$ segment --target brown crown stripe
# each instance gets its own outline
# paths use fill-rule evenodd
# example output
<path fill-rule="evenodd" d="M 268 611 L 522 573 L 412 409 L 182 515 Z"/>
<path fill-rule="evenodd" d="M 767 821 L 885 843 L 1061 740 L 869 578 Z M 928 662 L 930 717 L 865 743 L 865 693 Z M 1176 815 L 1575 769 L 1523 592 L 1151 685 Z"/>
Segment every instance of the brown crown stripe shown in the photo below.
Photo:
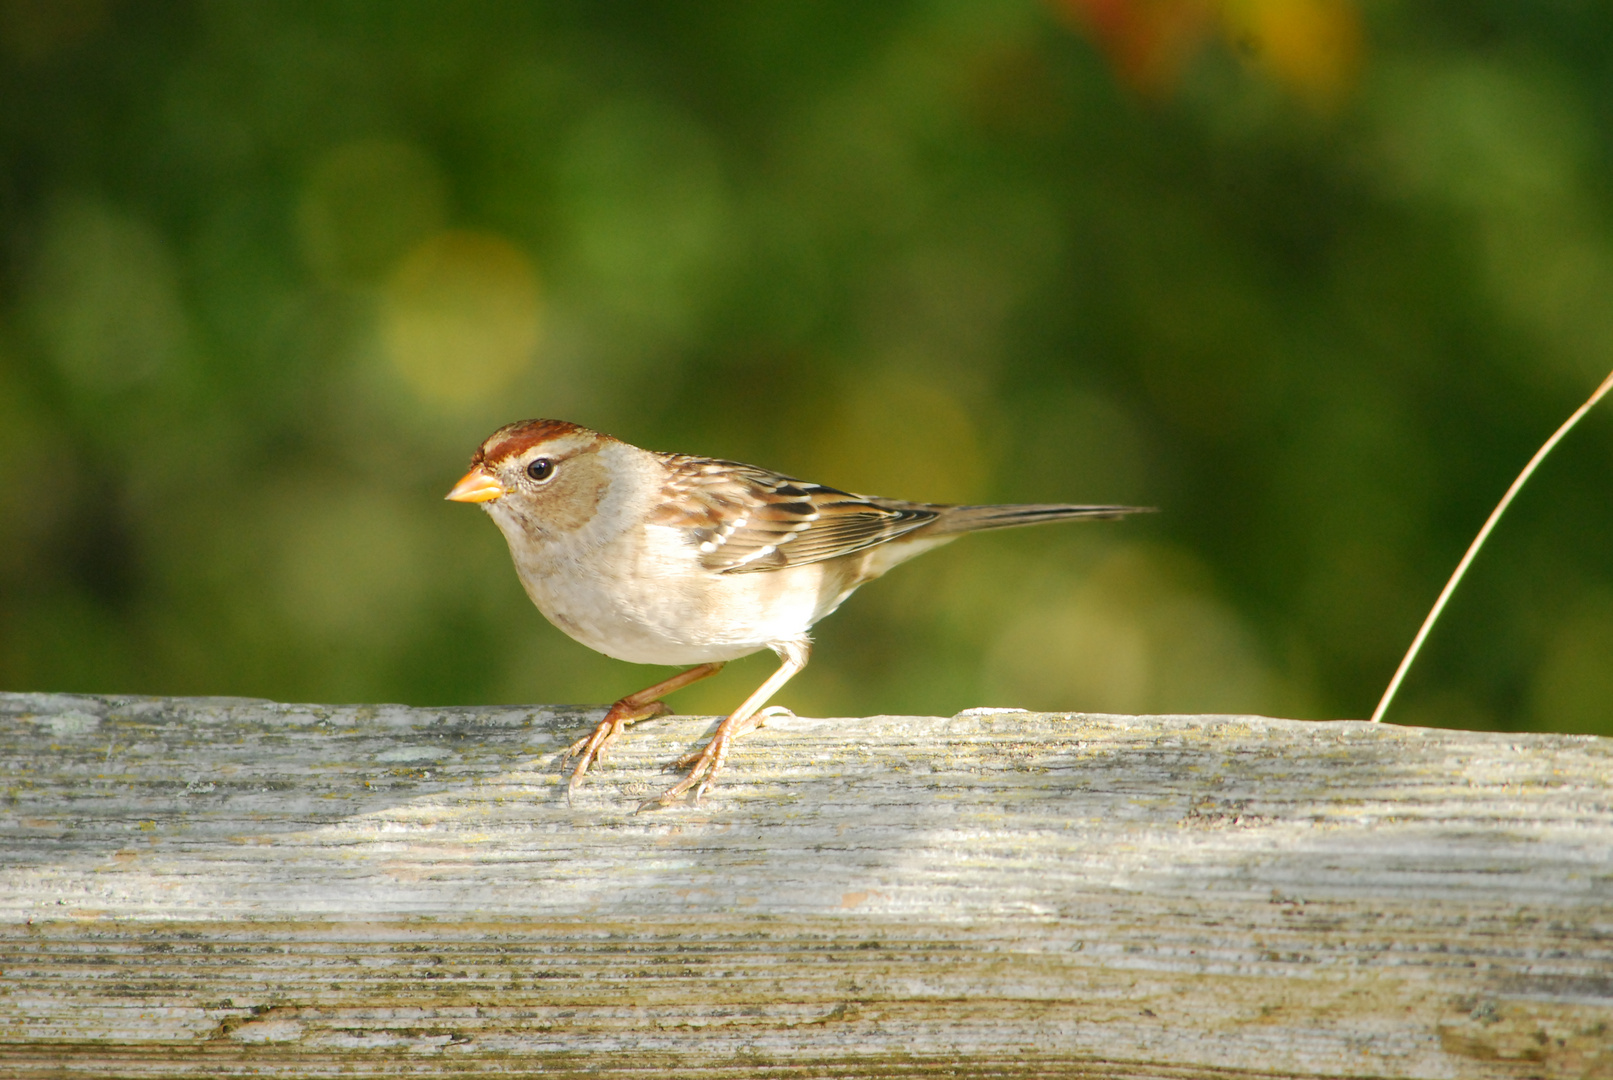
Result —
<path fill-rule="evenodd" d="M 520 454 L 536 445 L 562 436 L 574 434 L 595 435 L 592 431 L 567 421 L 537 418 L 511 423 L 501 428 L 485 440 L 472 462 L 473 466 L 486 462 L 499 462 Z"/>

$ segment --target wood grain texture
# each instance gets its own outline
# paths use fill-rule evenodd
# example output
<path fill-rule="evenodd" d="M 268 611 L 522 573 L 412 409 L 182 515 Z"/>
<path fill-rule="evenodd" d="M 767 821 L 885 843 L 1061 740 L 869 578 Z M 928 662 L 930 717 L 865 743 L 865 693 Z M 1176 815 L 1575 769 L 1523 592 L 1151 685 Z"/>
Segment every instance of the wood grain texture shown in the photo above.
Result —
<path fill-rule="evenodd" d="M 557 752 L 599 718 L 595 709 L 337 707 L 243 701 L 0 694 L 0 1076 L 1110 1076 L 1613 1077 L 1613 740 L 1557 735 L 1507 735 L 1219 716 L 1136 717 L 980 711 L 949 718 L 779 719 L 739 744 L 723 783 L 701 807 L 634 813 L 673 778 L 660 766 L 701 743 L 713 720 L 671 717 L 635 729 L 568 806 Z"/>

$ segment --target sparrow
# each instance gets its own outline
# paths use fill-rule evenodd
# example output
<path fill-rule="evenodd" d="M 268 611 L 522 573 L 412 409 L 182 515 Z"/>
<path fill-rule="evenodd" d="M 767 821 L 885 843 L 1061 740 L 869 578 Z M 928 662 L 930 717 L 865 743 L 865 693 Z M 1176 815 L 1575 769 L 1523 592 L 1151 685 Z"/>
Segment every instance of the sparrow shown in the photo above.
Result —
<path fill-rule="evenodd" d="M 1058 504 L 950 505 L 906 501 L 855 494 L 734 461 L 647 450 L 564 420 L 530 419 L 503 426 L 484 441 L 447 500 L 480 504 L 502 531 L 525 592 L 545 617 L 574 640 L 608 656 L 632 663 L 681 666 L 687 669 L 614 703 L 592 733 L 569 747 L 563 760 L 578 759 L 568 785 L 568 796 L 627 725 L 669 712 L 664 696 L 717 673 L 728 661 L 770 648 L 782 662 L 777 671 L 720 723 L 705 748 L 674 763 L 688 774 L 643 808 L 671 805 L 691 792 L 696 803 L 716 784 L 734 739 L 763 724 L 763 705 L 808 663 L 813 625 L 839 607 L 857 588 L 913 557 L 970 532 L 1073 519 L 1114 519 L 1149 508 Z"/>

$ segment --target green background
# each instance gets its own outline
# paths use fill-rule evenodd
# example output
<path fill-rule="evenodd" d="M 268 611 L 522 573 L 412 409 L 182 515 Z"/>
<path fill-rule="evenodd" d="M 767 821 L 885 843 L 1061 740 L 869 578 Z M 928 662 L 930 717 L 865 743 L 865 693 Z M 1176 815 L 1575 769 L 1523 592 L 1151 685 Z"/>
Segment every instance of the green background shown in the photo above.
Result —
<path fill-rule="evenodd" d="M 1363 2 L 1361 65 L 1336 101 L 1309 100 L 1212 27 L 1168 85 L 1138 93 L 1065 10 L 1037 3 L 134 3 L 4 0 L 0 34 L 0 688 L 420 703 L 607 701 L 661 674 L 600 658 L 548 626 L 522 595 L 498 532 L 476 509 L 442 501 L 479 441 L 499 423 L 532 415 L 568 418 L 650 447 L 743 459 L 856 491 L 935 501 L 1123 501 L 1161 507 L 1151 518 L 968 537 L 866 588 L 820 628 L 813 664 L 777 700 L 814 715 L 951 712 L 980 704 L 1109 711 L 1246 711 L 1307 718 L 1366 716 L 1464 546 L 1527 457 L 1613 366 L 1613 8 L 1597 3 Z M 1407 723 L 1613 733 L 1613 416 L 1593 413 L 1524 492 L 1445 615 L 1390 718 Z M 673 699 L 682 711 L 726 711 L 772 668 L 757 656 Z"/>

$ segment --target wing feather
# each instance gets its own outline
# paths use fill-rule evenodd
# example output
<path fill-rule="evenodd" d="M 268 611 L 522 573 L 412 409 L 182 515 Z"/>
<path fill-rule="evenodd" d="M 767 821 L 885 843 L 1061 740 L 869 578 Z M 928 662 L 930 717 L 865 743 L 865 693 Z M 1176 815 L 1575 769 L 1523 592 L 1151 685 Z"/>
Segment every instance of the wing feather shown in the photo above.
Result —
<path fill-rule="evenodd" d="M 671 470 L 662 506 L 651 521 L 685 529 L 705 568 L 722 573 L 761 572 L 837 558 L 898 538 L 935 520 L 939 509 L 917 504 L 862 496 L 803 481 L 762 468 L 724 460 L 670 455 L 665 460 Z"/>

